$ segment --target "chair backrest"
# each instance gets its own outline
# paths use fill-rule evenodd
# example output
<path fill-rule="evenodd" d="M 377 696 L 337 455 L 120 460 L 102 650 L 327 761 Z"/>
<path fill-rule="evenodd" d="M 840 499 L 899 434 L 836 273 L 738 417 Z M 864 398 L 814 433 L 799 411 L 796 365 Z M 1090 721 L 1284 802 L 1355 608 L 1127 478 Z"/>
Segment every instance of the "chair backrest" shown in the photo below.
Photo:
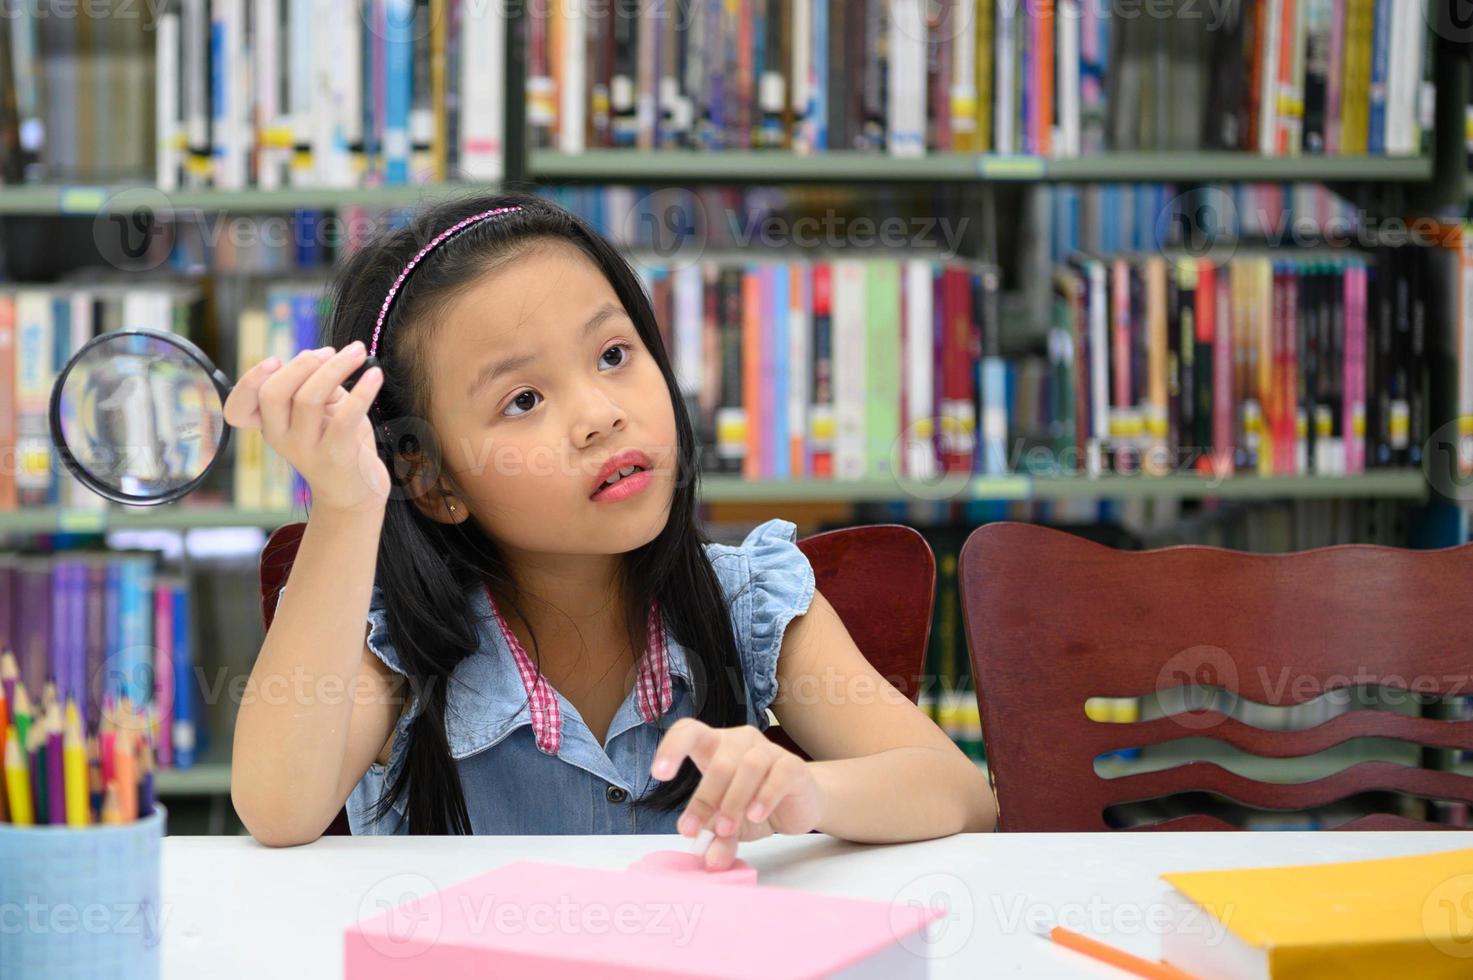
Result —
<path fill-rule="evenodd" d="M 1264 825 L 1276 812 L 1308 812 L 1318 819 L 1308 825 L 1349 829 L 1445 829 L 1449 825 L 1419 821 L 1418 799 L 1473 803 L 1473 778 L 1431 768 L 1422 745 L 1473 751 L 1473 722 L 1424 717 L 1415 695 L 1466 695 L 1473 620 L 1473 544 L 1434 552 L 1349 544 L 1286 555 L 1260 555 L 1196 546 L 1123 553 L 1053 529 L 1003 521 L 973 531 L 959 558 L 963 608 L 990 768 L 999 800 L 999 828 L 1011 831 L 1097 831 L 1115 829 L 1227 830 Z M 1252 770 L 1253 756 L 1285 759 L 1370 736 L 1404 740 L 1408 761 L 1364 761 L 1300 782 L 1264 782 L 1203 760 L 1142 772 L 1172 757 L 1171 741 L 1212 739 L 1245 753 L 1241 768 Z M 1380 685 L 1386 699 L 1408 704 L 1407 713 L 1357 706 L 1311 727 L 1267 731 L 1270 715 L 1283 725 L 1283 708 L 1363 685 Z M 1086 700 L 1095 697 L 1146 699 L 1140 722 L 1096 721 L 1086 715 Z M 1095 763 L 1102 754 L 1139 748 L 1139 761 Z M 1325 768 L 1355 761 L 1350 753 Z"/>
<path fill-rule="evenodd" d="M 903 525 L 869 525 L 820 533 L 799 540 L 798 545 L 814 568 L 816 587 L 831 604 L 871 666 L 914 702 L 918 695 L 930 626 L 935 586 L 935 560 L 929 544 L 919 532 Z M 305 525 L 299 522 L 280 526 L 269 536 L 260 561 L 261 606 L 264 624 L 269 631 L 279 591 L 287 580 Z M 777 725 L 767 729 L 772 741 L 804 755 Z M 325 833 L 348 833 L 345 813 L 341 812 Z"/>

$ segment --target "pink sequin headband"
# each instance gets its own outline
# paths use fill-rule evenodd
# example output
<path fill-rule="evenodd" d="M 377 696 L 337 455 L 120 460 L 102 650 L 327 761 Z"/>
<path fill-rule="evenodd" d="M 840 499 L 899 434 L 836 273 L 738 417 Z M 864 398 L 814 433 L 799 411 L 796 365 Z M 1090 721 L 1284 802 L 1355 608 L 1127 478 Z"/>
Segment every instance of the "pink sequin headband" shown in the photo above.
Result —
<path fill-rule="evenodd" d="M 406 280 L 428 253 L 448 239 L 467 228 L 482 221 L 507 213 L 522 211 L 521 206 L 507 206 L 490 210 L 465 218 L 443 231 L 422 248 L 407 264 L 396 279 L 384 299 L 378 315 L 368 355 L 372 358 L 376 353 L 381 331 L 395 298 Z"/>

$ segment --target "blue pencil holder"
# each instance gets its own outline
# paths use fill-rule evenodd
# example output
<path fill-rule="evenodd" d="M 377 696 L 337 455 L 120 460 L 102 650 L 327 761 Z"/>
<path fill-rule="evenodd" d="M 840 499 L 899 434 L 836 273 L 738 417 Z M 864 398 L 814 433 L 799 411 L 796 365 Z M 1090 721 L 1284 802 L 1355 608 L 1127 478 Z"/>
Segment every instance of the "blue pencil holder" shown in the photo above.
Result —
<path fill-rule="evenodd" d="M 151 815 L 128 824 L 81 827 L 0 825 L 0 977 L 28 980 L 32 978 L 125 978 L 129 980 L 158 980 L 163 926 L 160 899 L 161 844 L 166 820 L 165 808 L 156 804 Z"/>

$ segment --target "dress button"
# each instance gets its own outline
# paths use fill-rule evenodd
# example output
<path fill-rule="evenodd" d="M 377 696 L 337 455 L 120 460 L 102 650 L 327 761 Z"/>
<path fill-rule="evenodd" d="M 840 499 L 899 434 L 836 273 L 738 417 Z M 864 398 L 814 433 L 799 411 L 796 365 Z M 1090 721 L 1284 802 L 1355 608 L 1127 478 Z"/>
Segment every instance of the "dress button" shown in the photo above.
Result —
<path fill-rule="evenodd" d="M 627 791 L 618 786 L 610 785 L 606 792 L 606 797 L 609 802 L 617 804 L 625 802 L 628 797 Z"/>

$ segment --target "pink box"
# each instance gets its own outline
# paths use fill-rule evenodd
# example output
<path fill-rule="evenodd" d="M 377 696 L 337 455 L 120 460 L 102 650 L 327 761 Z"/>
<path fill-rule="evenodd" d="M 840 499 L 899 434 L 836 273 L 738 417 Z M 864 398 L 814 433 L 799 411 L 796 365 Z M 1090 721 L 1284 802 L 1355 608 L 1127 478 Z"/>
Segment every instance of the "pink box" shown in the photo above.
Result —
<path fill-rule="evenodd" d="M 610 978 L 677 977 L 720 978 L 923 978 L 928 970 L 926 927 L 944 914 L 940 909 L 836 897 L 756 884 L 750 868 L 742 864 L 718 875 L 705 872 L 693 855 L 657 851 L 623 872 L 526 861 L 512 863 L 361 921 L 345 933 L 346 980 L 400 980 L 534 976 L 542 980 L 576 977 Z"/>

